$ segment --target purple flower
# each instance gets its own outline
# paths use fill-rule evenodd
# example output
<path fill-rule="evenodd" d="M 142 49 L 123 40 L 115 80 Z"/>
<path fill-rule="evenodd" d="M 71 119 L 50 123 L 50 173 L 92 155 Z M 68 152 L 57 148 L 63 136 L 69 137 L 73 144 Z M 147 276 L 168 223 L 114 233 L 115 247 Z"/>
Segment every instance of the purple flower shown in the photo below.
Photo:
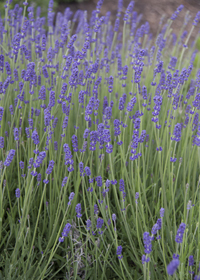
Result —
<path fill-rule="evenodd" d="M 112 215 L 112 219 L 115 223 L 116 219 L 116 214 L 114 212 Z"/>
<path fill-rule="evenodd" d="M 71 201 L 72 201 L 75 195 L 75 193 L 73 192 L 71 192 L 69 198 L 68 206 L 69 205 L 71 205 Z"/>
<path fill-rule="evenodd" d="M 195 27 L 198 23 L 200 19 L 200 11 L 198 11 L 193 22 L 193 24 Z"/>
<path fill-rule="evenodd" d="M 122 192 L 124 192 L 125 188 L 124 181 L 123 179 L 120 179 L 119 184 L 119 190 Z"/>
<path fill-rule="evenodd" d="M 113 76 L 110 76 L 108 79 L 108 84 L 109 84 L 108 88 L 108 92 L 111 93 L 113 90 L 113 83 L 114 79 Z M 105 109 L 107 107 L 106 105 Z"/>
<path fill-rule="evenodd" d="M 67 45 L 67 48 L 72 48 L 73 45 L 77 38 L 77 35 L 76 34 L 74 35 L 70 38 L 70 40 Z"/>
<path fill-rule="evenodd" d="M 90 168 L 86 166 L 85 168 L 85 172 L 87 176 L 90 176 L 91 174 Z"/>
<path fill-rule="evenodd" d="M 139 129 L 140 127 L 140 122 L 141 122 L 140 118 L 136 118 L 134 122 L 134 129 Z"/>
<path fill-rule="evenodd" d="M 4 147 L 4 137 L 0 137 L 0 149 L 3 149 Z"/>
<path fill-rule="evenodd" d="M 48 184 L 49 182 L 49 180 L 48 179 L 44 179 L 43 182 L 44 184 Z M 36 176 L 37 175 L 37 171 L 35 174 L 33 171 L 31 172 L 32 176 Z M 32 174 L 32 172 L 33 172 L 33 173 Z"/>
<path fill-rule="evenodd" d="M 151 231 L 152 235 L 155 235 L 157 232 L 159 228 L 158 224 L 157 223 L 153 225 L 155 226 L 153 226 Z"/>
<path fill-rule="evenodd" d="M 4 55 L 1 54 L 0 57 L 0 71 L 2 71 L 3 73 L 4 65 Z"/>
<path fill-rule="evenodd" d="M 173 259 L 169 264 L 167 267 L 167 272 L 169 275 L 173 275 L 177 269 L 179 265 L 179 263 L 180 263 L 178 259 Z"/>
<path fill-rule="evenodd" d="M 29 164 L 28 169 L 31 169 L 34 162 L 34 159 L 32 158 L 29 159 Z"/>
<path fill-rule="evenodd" d="M 162 208 L 160 210 L 160 216 L 161 218 L 165 216 L 164 215 L 165 210 L 166 209 Z"/>
<path fill-rule="evenodd" d="M 38 98 L 42 100 L 45 100 L 46 98 L 46 90 L 45 86 L 41 86 L 40 91 L 39 89 L 39 94 Z"/>
<path fill-rule="evenodd" d="M 64 242 L 64 237 L 59 237 L 59 243 L 60 243 Z"/>
<path fill-rule="evenodd" d="M 82 204 L 78 203 L 75 208 L 76 214 L 77 212 L 77 217 L 80 218 L 82 216 L 81 211 L 81 205 Z"/>
<path fill-rule="evenodd" d="M 58 142 L 56 141 L 54 141 L 54 150 L 57 151 L 58 149 Z"/>
<path fill-rule="evenodd" d="M 177 234 L 175 240 L 177 243 L 182 243 L 183 239 L 183 235 L 186 227 L 186 224 L 185 223 L 181 223 L 177 231 Z"/>
<path fill-rule="evenodd" d="M 11 116 L 12 115 L 14 114 L 13 107 L 13 105 L 10 105 L 9 108 Z"/>
<path fill-rule="evenodd" d="M 98 206 L 96 203 L 94 206 L 94 215 L 97 215 L 99 211 Z"/>
<path fill-rule="evenodd" d="M 124 108 L 124 101 L 123 97 L 120 97 L 119 102 L 119 109 L 121 112 Z"/>
<path fill-rule="evenodd" d="M 3 117 L 4 109 L 3 107 L 0 107 L 0 121 L 1 121 Z"/>
<path fill-rule="evenodd" d="M 158 230 L 160 230 L 162 226 L 162 219 L 159 219 L 157 220 Z"/>
<path fill-rule="evenodd" d="M 173 140 L 177 142 L 179 142 L 181 139 L 181 131 L 182 127 L 180 123 L 177 123 L 174 128 L 174 132 L 173 133 L 174 137 L 171 137 L 171 140 Z"/>
<path fill-rule="evenodd" d="M 11 163 L 13 159 L 15 154 L 15 150 L 13 149 L 12 148 L 9 152 L 7 157 L 6 158 L 5 163 L 4 161 L 4 166 L 8 166 L 6 167 L 10 166 Z"/>
<path fill-rule="evenodd" d="M 179 261 L 179 254 L 173 254 L 173 259 L 178 259 Z"/>
<path fill-rule="evenodd" d="M 45 78 L 48 78 L 49 76 L 46 66 L 43 66 L 42 68 L 43 74 Z"/>
<path fill-rule="evenodd" d="M 64 228 L 62 233 L 62 237 L 63 239 L 61 240 L 64 240 L 64 237 L 67 237 L 71 229 L 71 224 L 67 223 Z M 64 242 L 60 240 L 60 239 L 59 237 L 59 242 Z"/>
<path fill-rule="evenodd" d="M 35 128 L 34 131 L 32 133 L 32 139 L 35 145 L 38 145 L 39 143 L 39 136 Z"/>
<path fill-rule="evenodd" d="M 51 174 L 55 163 L 53 160 L 50 160 L 49 163 L 49 165 L 46 171 L 46 174 Z"/>
<path fill-rule="evenodd" d="M 118 32 L 119 27 L 120 23 L 120 19 L 118 17 L 115 21 L 114 30 L 114 32 Z"/>
<path fill-rule="evenodd" d="M 12 74 L 9 62 L 6 61 L 5 64 L 6 71 L 8 76 Z"/>
<path fill-rule="evenodd" d="M 134 6 L 134 1 L 131 1 L 128 6 L 125 13 L 123 20 L 127 23 L 128 23 L 130 14 L 131 14 Z"/>
<path fill-rule="evenodd" d="M 180 5 L 174 13 L 171 18 L 171 20 L 175 20 L 180 12 L 184 7 L 183 5 Z"/>
<path fill-rule="evenodd" d="M 139 202 L 137 201 L 139 197 L 139 192 L 136 192 L 135 196 L 135 200 L 136 204 Z"/>
<path fill-rule="evenodd" d="M 16 198 L 20 198 L 20 189 L 18 187 L 15 191 Z"/>
<path fill-rule="evenodd" d="M 67 182 L 68 177 L 64 177 L 62 183 L 62 187 L 64 187 Z"/>
<path fill-rule="evenodd" d="M 117 251 L 116 254 L 118 255 L 118 259 L 122 259 L 123 258 L 122 253 L 122 246 L 121 245 L 117 247 Z"/>
<path fill-rule="evenodd" d="M 21 160 L 19 164 L 21 169 L 24 169 L 24 162 L 22 161 Z"/>
<path fill-rule="evenodd" d="M 101 176 L 97 176 L 95 179 L 97 183 L 98 188 L 99 187 L 102 187 L 102 177 Z"/>
<path fill-rule="evenodd" d="M 148 257 L 145 256 L 147 255 L 143 255 L 142 258 L 142 264 L 145 264 L 145 261 L 147 264 L 150 260 L 150 258 Z"/>
<path fill-rule="evenodd" d="M 68 124 L 68 116 L 65 116 L 64 120 L 63 121 L 62 129 L 65 130 L 63 129 L 67 128 Z"/>
<path fill-rule="evenodd" d="M 96 224 L 97 229 L 101 229 L 103 225 L 104 221 L 102 218 L 98 218 L 97 221 L 97 226 Z M 103 231 L 100 231 L 97 233 L 102 234 L 103 234 Z"/>
<path fill-rule="evenodd" d="M 41 174 L 39 172 L 37 175 L 37 182 L 39 182 L 37 183 L 41 182 Z M 38 185 L 39 185 L 40 184 L 38 184 Z"/>
<path fill-rule="evenodd" d="M 90 132 L 90 130 L 86 128 L 84 132 L 83 138 L 86 139 L 88 136 Z"/>
<path fill-rule="evenodd" d="M 80 162 L 79 164 L 80 176 L 84 176 L 84 169 L 83 162 Z"/>
<path fill-rule="evenodd" d="M 176 162 L 177 158 L 174 158 L 170 157 L 170 162 Z"/>
<path fill-rule="evenodd" d="M 90 230 L 91 224 L 91 222 L 89 218 L 86 222 L 86 229 L 89 230 Z"/>
<path fill-rule="evenodd" d="M 188 260 L 189 262 L 189 266 L 193 266 L 194 264 L 194 259 L 193 255 L 190 255 Z"/>
<path fill-rule="evenodd" d="M 150 254 L 152 250 L 152 246 L 151 242 L 152 240 L 150 235 L 149 232 L 144 232 L 143 237 L 144 246 L 145 250 L 143 251 L 147 254 Z"/>
<path fill-rule="evenodd" d="M 117 180 L 115 179 L 113 180 L 111 180 L 111 184 L 114 185 L 118 184 L 117 183 Z"/>

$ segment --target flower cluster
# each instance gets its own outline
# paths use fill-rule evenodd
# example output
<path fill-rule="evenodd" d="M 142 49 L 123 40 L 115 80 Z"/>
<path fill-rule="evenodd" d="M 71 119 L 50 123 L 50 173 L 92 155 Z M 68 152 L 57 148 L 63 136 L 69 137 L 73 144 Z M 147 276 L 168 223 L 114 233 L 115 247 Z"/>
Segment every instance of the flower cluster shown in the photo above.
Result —
<path fill-rule="evenodd" d="M 71 224 L 69 223 L 67 223 L 64 228 L 62 233 L 62 237 L 59 237 L 59 242 L 61 242 L 59 243 L 64 242 L 64 238 L 68 236 L 71 229 Z"/>

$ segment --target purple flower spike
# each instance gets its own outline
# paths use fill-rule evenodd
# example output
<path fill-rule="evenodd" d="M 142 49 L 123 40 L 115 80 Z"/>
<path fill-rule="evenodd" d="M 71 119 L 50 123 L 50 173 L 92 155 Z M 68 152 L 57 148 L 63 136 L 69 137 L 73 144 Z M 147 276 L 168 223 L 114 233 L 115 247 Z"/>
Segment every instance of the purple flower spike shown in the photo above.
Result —
<path fill-rule="evenodd" d="M 18 187 L 15 191 L 16 198 L 20 198 L 20 189 Z"/>
<path fill-rule="evenodd" d="M 102 187 L 102 177 L 101 176 L 97 176 L 95 179 L 97 183 L 98 188 L 99 187 Z"/>
<path fill-rule="evenodd" d="M 116 254 L 118 255 L 118 259 L 122 259 L 123 258 L 122 253 L 122 246 L 121 245 L 117 247 L 117 251 Z"/>
<path fill-rule="evenodd" d="M 3 149 L 4 147 L 4 137 L 0 137 L 0 149 Z"/>
<path fill-rule="evenodd" d="M 51 174 L 55 163 L 53 160 L 50 160 L 49 163 L 49 165 L 46 171 L 46 174 Z"/>
<path fill-rule="evenodd" d="M 193 24 L 195 27 L 198 23 L 200 19 L 200 11 L 198 11 L 193 22 Z"/>
<path fill-rule="evenodd" d="M 180 123 L 177 123 L 175 126 L 173 134 L 175 136 L 170 138 L 172 139 L 170 140 L 173 140 L 177 142 L 179 142 L 181 139 L 181 131 L 182 127 Z"/>
<path fill-rule="evenodd" d="M 94 206 L 94 215 L 97 215 L 99 211 L 98 206 L 96 203 Z"/>
<path fill-rule="evenodd" d="M 185 223 L 181 223 L 177 231 L 177 234 L 175 239 L 176 243 L 182 243 L 183 241 L 183 236 L 186 226 L 186 224 Z"/>
<path fill-rule="evenodd" d="M 183 5 L 180 5 L 174 13 L 171 18 L 171 20 L 175 20 L 180 12 L 184 7 Z"/>
<path fill-rule="evenodd" d="M 62 187 L 64 187 L 67 182 L 68 177 L 64 177 L 63 181 L 62 182 Z"/>
<path fill-rule="evenodd" d="M 11 149 L 9 152 L 9 153 L 4 163 L 4 166 L 8 166 L 6 167 L 10 166 L 11 163 L 13 159 L 15 154 L 15 150 Z"/>
<path fill-rule="evenodd" d="M 116 219 L 116 214 L 114 212 L 112 215 L 112 219 L 115 223 Z"/>
<path fill-rule="evenodd" d="M 125 188 L 124 181 L 123 179 L 120 179 L 119 184 L 119 190 L 122 192 L 124 192 Z"/>
<path fill-rule="evenodd" d="M 144 232 L 143 236 L 144 248 L 145 248 L 144 252 L 147 254 L 151 253 L 152 250 L 152 246 L 151 242 L 152 240 L 150 235 L 149 232 Z"/>
<path fill-rule="evenodd" d="M 160 210 L 160 216 L 161 218 L 165 216 L 164 215 L 165 210 L 166 209 L 162 208 Z"/>
<path fill-rule="evenodd" d="M 65 237 L 67 237 L 71 229 L 71 224 L 69 223 L 67 223 L 64 228 L 62 233 L 62 237 L 60 239 L 59 237 L 59 242 L 63 242 Z"/>
<path fill-rule="evenodd" d="M 178 259 L 173 259 L 167 267 L 167 272 L 169 275 L 173 275 L 177 269 L 179 265 L 179 263 L 180 263 Z"/>
<path fill-rule="evenodd" d="M 96 224 L 97 229 L 101 229 L 103 225 L 104 221 L 102 218 L 98 218 L 97 221 L 97 226 Z M 102 234 L 103 234 L 103 231 L 100 231 L 97 233 Z"/>
<path fill-rule="evenodd" d="M 21 169 L 24 169 L 24 162 L 22 161 L 21 160 L 19 164 Z"/>
<path fill-rule="evenodd" d="M 91 222 L 89 218 L 86 222 L 86 229 L 89 230 L 90 230 L 91 224 Z"/>
<path fill-rule="evenodd" d="M 150 260 L 150 258 L 148 257 L 145 256 L 147 255 L 143 255 L 142 258 L 142 264 L 145 264 L 145 261 L 147 264 Z"/>
<path fill-rule="evenodd" d="M 189 260 L 189 266 L 193 266 L 194 264 L 194 259 L 193 255 L 190 255 L 189 258 L 188 262 Z"/>
<path fill-rule="evenodd" d="M 80 218 L 82 216 L 81 211 L 81 205 L 82 204 L 78 203 L 75 208 L 76 214 L 77 212 L 77 217 Z"/>
<path fill-rule="evenodd" d="M 139 202 L 137 201 L 139 197 L 139 192 L 136 192 L 135 196 L 135 200 L 136 204 Z"/>
<path fill-rule="evenodd" d="M 75 193 L 73 192 L 72 191 L 69 197 L 69 200 L 68 205 L 71 205 L 71 201 L 73 200 Z"/>

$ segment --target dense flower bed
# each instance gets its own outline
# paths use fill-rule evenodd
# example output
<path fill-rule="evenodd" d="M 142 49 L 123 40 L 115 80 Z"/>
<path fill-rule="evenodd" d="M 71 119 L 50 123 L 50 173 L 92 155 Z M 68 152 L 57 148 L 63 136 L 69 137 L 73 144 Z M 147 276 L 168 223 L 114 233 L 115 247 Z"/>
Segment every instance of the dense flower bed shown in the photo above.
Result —
<path fill-rule="evenodd" d="M 158 23 L 158 37 L 154 40 L 151 35 L 149 23 L 140 24 L 141 18 L 134 10 L 133 0 L 123 14 L 123 1 L 119 0 L 118 11 L 114 27 L 109 21 L 110 13 L 100 17 L 100 11 L 103 0 L 99 1 L 89 20 L 86 11 L 78 11 L 73 15 L 69 8 L 55 16 L 53 9 L 53 0 L 49 1 L 47 20 L 40 16 L 40 8 L 36 10 L 25 1 L 23 9 L 16 4 L 14 10 L 9 9 L 9 2 L 5 6 L 5 17 L 0 19 L 0 248 L 0 276 L 6 279 L 83 279 L 174 279 L 199 279 L 200 243 L 199 229 L 200 215 L 199 169 L 200 125 L 199 119 L 200 101 L 200 72 L 197 56 L 196 41 L 190 42 L 191 34 L 196 32 L 200 11 L 196 15 L 189 35 L 184 31 L 190 19 L 187 13 L 179 36 L 172 33 L 173 22 L 183 9 L 181 4 L 166 24 Z M 123 25 L 123 33 L 119 32 L 120 21 Z"/>

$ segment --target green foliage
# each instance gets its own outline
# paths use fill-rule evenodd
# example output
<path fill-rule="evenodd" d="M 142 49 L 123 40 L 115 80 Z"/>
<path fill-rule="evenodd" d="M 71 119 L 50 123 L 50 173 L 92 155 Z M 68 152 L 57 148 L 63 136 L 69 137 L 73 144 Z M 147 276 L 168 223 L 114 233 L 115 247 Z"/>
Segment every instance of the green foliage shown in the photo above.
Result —
<path fill-rule="evenodd" d="M 196 46 L 199 51 L 200 51 L 200 37 L 199 37 L 196 42 Z"/>

